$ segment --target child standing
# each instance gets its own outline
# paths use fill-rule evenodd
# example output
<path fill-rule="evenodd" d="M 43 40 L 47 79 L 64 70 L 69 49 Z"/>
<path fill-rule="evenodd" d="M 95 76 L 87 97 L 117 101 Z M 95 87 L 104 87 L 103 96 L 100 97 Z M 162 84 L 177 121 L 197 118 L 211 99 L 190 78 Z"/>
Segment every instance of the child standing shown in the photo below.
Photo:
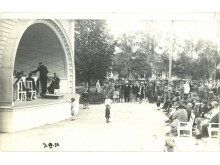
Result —
<path fill-rule="evenodd" d="M 106 109 L 105 112 L 106 123 L 110 123 L 109 119 L 110 117 L 110 110 L 112 102 L 112 100 L 107 96 L 109 95 L 106 95 L 105 104 Z"/>
<path fill-rule="evenodd" d="M 72 119 L 70 120 L 74 121 L 76 119 L 74 118 L 75 112 L 75 99 L 73 98 L 71 98 L 71 111 Z"/>
<path fill-rule="evenodd" d="M 86 88 L 84 88 L 84 91 L 82 95 L 83 101 L 83 109 L 87 109 L 88 108 L 89 110 L 89 104 L 88 106 L 89 102 L 89 96 Z"/>

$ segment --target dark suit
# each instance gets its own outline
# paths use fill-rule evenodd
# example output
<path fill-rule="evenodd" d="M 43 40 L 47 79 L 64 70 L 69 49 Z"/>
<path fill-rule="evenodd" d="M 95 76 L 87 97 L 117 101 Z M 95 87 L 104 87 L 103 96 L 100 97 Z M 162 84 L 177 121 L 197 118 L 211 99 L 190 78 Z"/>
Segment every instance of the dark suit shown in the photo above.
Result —
<path fill-rule="evenodd" d="M 43 65 L 39 66 L 35 71 L 32 72 L 35 73 L 39 71 L 40 73 L 40 80 L 42 88 L 42 94 L 46 94 L 47 88 L 47 74 L 48 72 L 47 67 L 46 67 Z"/>
<path fill-rule="evenodd" d="M 54 93 L 54 89 L 59 89 L 60 87 L 59 82 L 60 84 L 60 79 L 58 77 L 54 77 L 54 78 L 51 83 L 49 87 L 48 88 L 49 93 L 52 94 Z"/>
<path fill-rule="evenodd" d="M 129 96 L 130 94 L 131 89 L 130 85 L 125 85 L 124 88 L 124 96 L 125 102 L 129 102 L 130 100 Z"/>

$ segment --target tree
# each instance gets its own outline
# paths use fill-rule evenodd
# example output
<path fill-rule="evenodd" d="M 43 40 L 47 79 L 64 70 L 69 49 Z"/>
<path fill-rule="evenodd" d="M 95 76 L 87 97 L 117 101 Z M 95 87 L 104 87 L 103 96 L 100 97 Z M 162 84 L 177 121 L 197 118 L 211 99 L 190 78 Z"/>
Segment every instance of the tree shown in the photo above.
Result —
<path fill-rule="evenodd" d="M 115 43 L 113 38 L 114 37 L 109 34 L 105 21 L 101 20 L 77 20 L 76 22 L 75 45 L 75 54 L 76 74 L 76 78 L 80 81 L 88 82 L 90 91 L 90 87 L 91 81 L 96 81 L 98 78 L 101 82 L 102 81 L 106 78 L 106 74 L 109 68 L 112 64 L 112 59 L 115 47 Z"/>

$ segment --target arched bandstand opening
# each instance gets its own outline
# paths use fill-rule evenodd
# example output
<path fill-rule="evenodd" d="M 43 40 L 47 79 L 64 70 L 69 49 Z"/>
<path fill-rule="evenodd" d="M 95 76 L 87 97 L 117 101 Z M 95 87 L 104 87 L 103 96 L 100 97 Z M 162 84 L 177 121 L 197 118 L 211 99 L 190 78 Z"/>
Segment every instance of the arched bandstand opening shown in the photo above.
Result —
<path fill-rule="evenodd" d="M 65 56 L 64 51 L 60 42 L 58 38 L 54 32 L 48 26 L 41 23 L 36 23 L 27 28 L 27 29 L 24 33 L 21 39 L 17 50 L 14 68 L 15 71 L 22 71 L 26 74 L 34 70 L 38 67 L 38 63 L 41 62 L 47 67 L 49 72 L 48 76 L 53 76 L 54 71 L 55 72 L 62 78 L 66 78 L 66 67 Z"/>
<path fill-rule="evenodd" d="M 71 20 L 65 20 L 61 21 L 57 20 L 51 20 L 47 19 L 43 20 L 13 20 L 13 25 L 11 25 L 4 38 L 3 37 L 5 46 L 1 46 L 1 50 L 0 55 L 1 59 L 0 64 L 0 74 L 1 78 L 0 83 L 0 132 L 11 132 L 28 129 L 64 120 L 71 117 L 71 104 L 70 102 L 71 98 L 75 98 L 75 109 L 79 109 L 79 96 L 75 92 L 75 80 L 74 59 L 73 46 L 74 40 L 71 35 L 72 33 L 70 29 L 75 26 Z M 48 98 L 44 98 L 40 97 L 32 101 L 20 101 L 14 100 L 14 93 L 16 92 L 14 89 L 16 77 L 12 76 L 14 71 L 19 72 L 23 71 L 23 78 L 27 77 L 29 73 L 37 69 L 41 61 L 47 68 L 49 72 L 48 75 L 48 87 L 51 83 L 50 78 L 54 76 L 54 73 L 57 73 L 60 80 L 60 87 L 59 92 L 65 96 L 62 99 L 52 100 Z M 9 25 L 12 21 L 10 20 L 5 20 L 0 22 L 5 27 Z M 35 80 L 39 77 L 38 73 L 33 75 Z"/>

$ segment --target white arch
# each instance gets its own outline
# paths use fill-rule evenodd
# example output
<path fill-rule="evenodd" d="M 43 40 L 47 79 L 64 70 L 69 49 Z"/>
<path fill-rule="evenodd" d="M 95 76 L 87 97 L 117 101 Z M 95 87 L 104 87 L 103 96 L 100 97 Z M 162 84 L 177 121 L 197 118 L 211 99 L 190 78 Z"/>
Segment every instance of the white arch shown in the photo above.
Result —
<path fill-rule="evenodd" d="M 69 93 L 75 92 L 70 89 L 73 89 L 74 69 L 73 52 L 71 46 L 70 41 L 67 34 L 59 21 L 55 20 L 45 19 L 38 19 L 36 20 L 17 20 L 17 22 L 9 31 L 9 33 L 7 37 L 1 64 L 0 69 L 0 100 L 1 106 L 12 107 L 13 105 L 13 73 L 15 60 L 18 47 L 18 46 L 23 35 L 27 28 L 34 24 L 39 23 L 45 24 L 46 25 L 52 29 L 59 39 L 64 51 L 66 63 L 66 69 L 68 84 Z"/>

